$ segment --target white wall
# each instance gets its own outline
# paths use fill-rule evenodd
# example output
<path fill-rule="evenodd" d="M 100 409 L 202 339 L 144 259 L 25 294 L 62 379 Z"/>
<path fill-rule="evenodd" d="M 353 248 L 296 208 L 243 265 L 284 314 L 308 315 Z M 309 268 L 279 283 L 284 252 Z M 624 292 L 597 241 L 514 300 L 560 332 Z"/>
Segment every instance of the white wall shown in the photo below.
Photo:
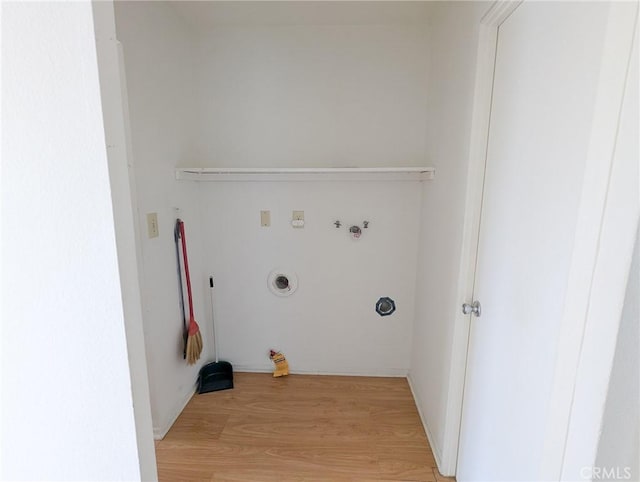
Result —
<path fill-rule="evenodd" d="M 277 183 L 203 183 L 199 184 L 205 245 L 205 265 L 216 278 L 216 320 L 220 343 L 221 357 L 232 362 L 237 370 L 272 370 L 272 364 L 267 356 L 269 348 L 281 349 L 286 355 L 291 369 L 295 372 L 405 376 L 408 370 L 413 318 L 420 194 L 420 183 L 412 182 L 315 182 Z M 290 298 L 280 298 L 270 292 L 266 284 L 269 273 L 276 268 L 289 268 L 299 277 L 299 288 Z M 392 316 L 380 317 L 375 311 L 375 303 L 381 296 L 390 296 L 397 303 L 397 311 Z M 361 224 L 366 219 L 371 223 L 357 242 L 351 239 L 346 229 L 352 224 Z M 304 229 L 294 229 L 290 224 L 292 210 L 304 210 L 306 223 Z M 260 227 L 260 210 L 271 209 L 272 227 Z M 333 223 L 337 218 L 344 224 L 337 230 Z"/>
<path fill-rule="evenodd" d="M 139 234 L 143 312 L 154 431 L 157 437 L 163 436 L 175 419 L 194 390 L 199 366 L 189 367 L 182 357 L 182 315 L 179 308 L 175 247 L 173 233 L 177 207 L 181 209 L 180 217 L 185 221 L 194 291 L 196 320 L 202 322 L 205 350 L 201 362 L 205 361 L 211 348 L 211 337 L 207 330 L 205 281 L 198 260 L 202 258 L 199 228 L 199 210 L 194 187 L 176 182 L 173 169 L 182 160 L 191 156 L 194 143 L 195 110 L 194 83 L 195 44 L 190 29 L 177 17 L 169 4 L 162 2 L 116 2 L 117 36 L 123 46 L 128 94 Z M 146 213 L 157 212 L 160 234 L 158 238 L 147 238 Z"/>
<path fill-rule="evenodd" d="M 183 160 L 183 165 L 253 167 L 287 167 L 424 165 L 426 161 L 426 92 L 428 55 L 426 39 L 427 31 L 424 25 L 216 25 L 201 35 L 199 71 L 200 130 L 195 158 Z"/>
<path fill-rule="evenodd" d="M 266 355 L 270 347 L 285 351 L 293 371 L 308 372 L 383 375 L 406 375 L 408 368 L 413 315 L 419 208 L 419 183 L 337 183 L 200 184 L 201 221 L 203 226 L 206 265 L 217 278 L 217 314 L 221 354 L 235 364 L 236 369 L 268 370 L 273 367 Z M 426 164 L 426 95 L 428 56 L 425 25 L 398 24 L 355 24 L 335 18 L 335 24 L 238 24 L 212 25 L 200 35 L 198 68 L 199 128 L 195 158 L 181 160 L 182 165 L 250 167 L 279 166 L 367 166 L 422 165 Z M 291 299 L 279 299 L 268 291 L 266 280 L 271 269 L 287 266 L 299 275 L 300 289 Z M 331 224 L 336 218 L 350 224 L 371 220 L 371 228 L 355 243 Z M 395 299 L 399 309 L 392 317 L 382 318 L 373 311 L 378 297 L 388 295 Z M 308 225 L 300 231 L 288 225 L 293 210 L 304 209 Z M 260 228 L 259 210 L 272 209 L 273 227 Z M 335 7 L 320 6 L 325 13 Z"/>
<path fill-rule="evenodd" d="M 629 480 L 640 480 L 640 390 L 639 386 L 640 376 L 640 359 L 638 347 L 640 339 L 640 236 L 637 236 L 627 289 L 623 313 L 620 325 L 613 367 L 608 391 L 601 436 L 596 461 L 596 467 L 610 471 L 614 470 L 619 478 L 625 478 L 626 474 L 630 474 Z"/>
<path fill-rule="evenodd" d="M 622 479 L 627 468 L 632 476 L 628 480 L 640 480 L 640 233 L 636 233 L 635 245 L 629 275 L 608 388 L 600 438 L 598 446 L 595 466 L 604 469 L 615 469 Z M 629 176 L 634 180 L 635 202 L 636 209 L 640 203 L 639 179 L 640 169 L 638 162 L 640 142 L 638 137 L 639 121 L 639 83 L 638 32 L 636 32 L 635 49 L 630 65 L 617 140 L 614 164 L 632 166 L 633 175 Z M 616 240 L 616 246 L 619 247 L 619 236 Z"/>
<path fill-rule="evenodd" d="M 489 5 L 485 2 L 433 2 L 429 27 L 430 54 L 428 99 L 427 154 L 436 169 L 436 181 L 423 185 L 421 227 L 416 295 L 416 313 L 413 337 L 410 379 L 416 401 L 426 426 L 433 451 L 441 469 L 445 470 L 441 463 L 444 440 L 446 414 L 451 404 L 448 398 L 452 353 L 454 319 L 463 300 L 456 299 L 465 204 L 465 194 L 479 21 Z"/>
<path fill-rule="evenodd" d="M 2 120 L 3 126 L 2 163 L 2 466 L 0 477 L 4 480 L 140 480 L 140 473 L 116 243 L 101 107 L 91 3 L 2 3 Z"/>

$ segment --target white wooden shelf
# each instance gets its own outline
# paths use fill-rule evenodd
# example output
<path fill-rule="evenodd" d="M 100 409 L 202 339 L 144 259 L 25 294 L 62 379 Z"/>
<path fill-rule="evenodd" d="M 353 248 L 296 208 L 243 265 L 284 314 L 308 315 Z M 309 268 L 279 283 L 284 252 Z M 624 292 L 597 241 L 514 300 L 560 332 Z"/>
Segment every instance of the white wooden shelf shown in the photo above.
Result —
<path fill-rule="evenodd" d="M 434 179 L 435 169 L 431 167 L 378 167 L 376 168 L 176 168 L 176 179 L 191 181 L 336 181 L 419 181 Z"/>

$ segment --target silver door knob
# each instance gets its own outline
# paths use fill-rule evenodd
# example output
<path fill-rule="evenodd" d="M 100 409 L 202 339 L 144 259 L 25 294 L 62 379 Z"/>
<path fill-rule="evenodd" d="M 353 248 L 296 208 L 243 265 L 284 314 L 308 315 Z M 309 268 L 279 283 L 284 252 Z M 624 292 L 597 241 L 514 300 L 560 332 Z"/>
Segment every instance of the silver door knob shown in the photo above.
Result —
<path fill-rule="evenodd" d="M 480 302 L 476 300 L 471 304 L 467 303 L 463 303 L 462 308 L 463 314 L 467 315 L 472 314 L 477 317 L 481 316 L 481 306 Z"/>

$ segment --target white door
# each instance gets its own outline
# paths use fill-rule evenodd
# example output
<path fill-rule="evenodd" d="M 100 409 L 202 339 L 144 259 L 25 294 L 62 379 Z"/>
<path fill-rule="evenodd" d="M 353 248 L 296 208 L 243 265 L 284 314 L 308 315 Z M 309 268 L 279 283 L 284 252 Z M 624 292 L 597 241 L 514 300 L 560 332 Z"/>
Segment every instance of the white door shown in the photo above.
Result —
<path fill-rule="evenodd" d="M 539 480 L 541 462 L 559 330 L 570 263 L 601 62 L 609 5 L 603 2 L 524 2 L 499 26 L 479 241 L 473 298 L 481 302 L 481 317 L 472 318 L 457 475 L 458 481 Z"/>

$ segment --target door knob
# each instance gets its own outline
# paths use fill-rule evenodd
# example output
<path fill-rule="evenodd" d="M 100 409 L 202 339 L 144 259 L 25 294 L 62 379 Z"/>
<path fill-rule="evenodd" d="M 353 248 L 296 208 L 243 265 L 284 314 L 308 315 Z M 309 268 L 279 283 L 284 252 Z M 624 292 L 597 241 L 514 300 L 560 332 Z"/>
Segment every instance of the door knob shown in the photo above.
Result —
<path fill-rule="evenodd" d="M 471 304 L 467 303 L 463 303 L 462 306 L 462 310 L 464 315 L 472 314 L 477 317 L 481 316 L 481 306 L 480 302 L 476 300 Z"/>

